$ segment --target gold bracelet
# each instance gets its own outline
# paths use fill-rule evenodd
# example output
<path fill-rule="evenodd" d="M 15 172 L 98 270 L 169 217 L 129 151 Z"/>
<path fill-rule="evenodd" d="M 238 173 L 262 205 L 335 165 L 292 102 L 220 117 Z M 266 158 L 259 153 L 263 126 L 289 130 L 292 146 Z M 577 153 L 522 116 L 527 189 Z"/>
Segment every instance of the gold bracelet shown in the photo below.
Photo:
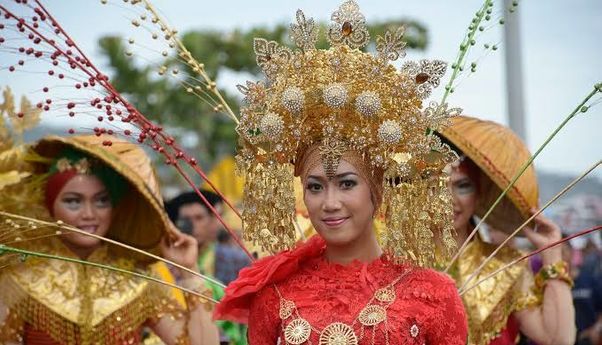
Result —
<path fill-rule="evenodd" d="M 209 311 L 213 308 L 210 302 L 206 297 L 210 298 L 213 296 L 211 290 L 206 287 L 203 282 L 198 279 L 194 278 L 181 281 L 182 286 L 188 289 L 198 293 L 207 297 L 199 296 L 188 292 L 184 292 L 184 297 L 189 311 L 194 310 L 199 304 L 203 304 L 206 310 Z"/>
<path fill-rule="evenodd" d="M 574 284 L 573 280 L 570 276 L 567 262 L 563 261 L 558 261 L 556 263 L 542 267 L 535 277 L 535 284 L 537 288 L 543 290 L 548 280 L 555 279 L 560 280 L 568 284 L 572 288 Z"/>

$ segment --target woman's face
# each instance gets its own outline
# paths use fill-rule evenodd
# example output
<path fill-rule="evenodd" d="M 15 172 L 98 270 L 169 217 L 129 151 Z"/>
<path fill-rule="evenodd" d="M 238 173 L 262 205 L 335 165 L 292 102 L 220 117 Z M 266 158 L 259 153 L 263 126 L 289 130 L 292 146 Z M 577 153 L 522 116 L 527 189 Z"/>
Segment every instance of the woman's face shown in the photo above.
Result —
<path fill-rule="evenodd" d="M 464 172 L 459 167 L 453 167 L 450 179 L 450 183 L 453 200 L 454 222 L 454 228 L 459 234 L 464 233 L 467 229 L 471 218 L 475 212 L 478 197 L 477 190 L 477 184 Z"/>
<path fill-rule="evenodd" d="M 341 160 L 334 178 L 329 180 L 325 174 L 322 165 L 319 164 L 309 172 L 304 185 L 304 200 L 311 221 L 315 229 L 329 245 L 344 246 L 361 239 L 372 230 L 374 207 L 371 197 L 371 192 L 367 183 L 359 174 L 356 168 L 345 160 Z"/>
<path fill-rule="evenodd" d="M 90 175 L 77 175 L 66 183 L 57 196 L 53 204 L 53 213 L 55 218 L 89 233 L 104 237 L 108 233 L 112 218 L 112 206 L 109 194 L 104 185 L 96 176 Z M 69 244 L 78 248 L 91 248 L 100 244 L 100 240 L 86 235 L 74 233 L 67 233 L 62 238 Z"/>

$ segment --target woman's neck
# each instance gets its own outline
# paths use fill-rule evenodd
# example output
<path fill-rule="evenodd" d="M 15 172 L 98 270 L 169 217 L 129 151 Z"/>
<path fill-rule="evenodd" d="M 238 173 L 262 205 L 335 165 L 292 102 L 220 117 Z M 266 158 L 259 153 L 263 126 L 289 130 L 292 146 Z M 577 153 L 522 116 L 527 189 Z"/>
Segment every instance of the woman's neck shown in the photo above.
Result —
<path fill-rule="evenodd" d="M 470 234 L 474 229 L 474 227 L 470 222 L 466 224 L 466 226 L 460 229 L 456 229 L 456 239 L 459 247 L 460 246 L 466 241 L 466 240 Z"/>
<path fill-rule="evenodd" d="M 346 265 L 355 260 L 367 263 L 371 262 L 378 258 L 382 255 L 382 250 L 379 245 L 374 232 L 372 228 L 364 232 L 366 235 L 358 237 L 358 238 L 343 246 L 327 245 L 325 253 L 325 258 L 330 262 Z"/>

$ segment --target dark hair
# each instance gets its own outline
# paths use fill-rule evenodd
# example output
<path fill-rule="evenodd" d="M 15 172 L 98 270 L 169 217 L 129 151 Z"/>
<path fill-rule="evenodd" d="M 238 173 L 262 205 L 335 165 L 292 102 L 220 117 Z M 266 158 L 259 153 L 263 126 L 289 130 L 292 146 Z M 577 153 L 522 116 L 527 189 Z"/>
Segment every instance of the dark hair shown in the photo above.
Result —
<path fill-rule="evenodd" d="M 230 241 L 231 236 L 226 230 L 222 229 L 221 228 L 217 235 L 217 241 L 220 243 L 226 243 L 229 239 Z"/>
<path fill-rule="evenodd" d="M 186 192 L 179 195 L 169 201 L 165 203 L 165 209 L 171 221 L 177 223 L 179 211 L 182 206 L 192 204 L 198 203 L 208 211 L 210 211 L 206 204 L 203 201 L 195 191 L 189 191 L 191 192 Z M 201 193 L 210 204 L 214 207 L 219 204 L 223 203 L 223 199 L 215 193 L 208 191 L 203 190 Z"/>

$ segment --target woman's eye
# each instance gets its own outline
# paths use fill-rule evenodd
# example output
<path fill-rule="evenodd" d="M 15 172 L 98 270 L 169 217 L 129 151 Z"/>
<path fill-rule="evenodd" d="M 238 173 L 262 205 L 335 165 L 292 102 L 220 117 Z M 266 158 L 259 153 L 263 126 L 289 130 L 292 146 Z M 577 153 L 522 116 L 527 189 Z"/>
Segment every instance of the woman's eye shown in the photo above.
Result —
<path fill-rule="evenodd" d="M 468 194 L 474 192 L 475 188 L 475 187 L 472 183 L 468 182 L 459 182 L 455 187 L 456 192 L 460 194 Z"/>
<path fill-rule="evenodd" d="M 352 180 L 343 180 L 345 181 L 341 181 L 340 185 L 342 189 L 350 189 L 357 185 L 357 182 Z"/>
<path fill-rule="evenodd" d="M 107 194 L 106 196 L 102 196 L 97 199 L 96 202 L 95 201 L 97 207 L 107 207 L 111 206 L 111 201 L 109 196 Z"/>
<path fill-rule="evenodd" d="M 78 210 L 81 205 L 81 200 L 78 198 L 66 198 L 62 199 L 62 201 L 63 205 L 64 204 L 66 208 L 73 210 Z"/>
<path fill-rule="evenodd" d="M 320 184 L 316 183 L 309 183 L 306 188 L 310 191 L 313 192 L 321 191 L 322 187 Z"/>

